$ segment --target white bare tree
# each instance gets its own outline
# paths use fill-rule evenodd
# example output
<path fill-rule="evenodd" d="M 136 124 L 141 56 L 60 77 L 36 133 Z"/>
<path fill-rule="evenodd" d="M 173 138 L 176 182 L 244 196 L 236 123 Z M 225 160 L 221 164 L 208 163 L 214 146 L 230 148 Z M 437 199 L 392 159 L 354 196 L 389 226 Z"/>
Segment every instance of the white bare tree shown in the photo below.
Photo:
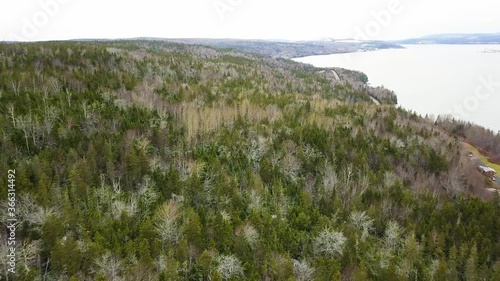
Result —
<path fill-rule="evenodd" d="M 310 160 L 316 160 L 314 159 L 324 158 L 324 157 L 323 153 L 314 147 L 310 145 L 306 144 L 303 148 L 303 153 L 306 158 Z"/>
<path fill-rule="evenodd" d="M 51 132 L 54 127 L 55 122 L 56 122 L 58 111 L 55 107 L 50 106 L 45 108 L 45 111 L 43 119 L 43 135 L 44 139 L 47 139 Z"/>
<path fill-rule="evenodd" d="M 156 171 L 157 170 L 163 173 L 166 173 L 168 169 L 168 165 L 158 156 L 151 156 L 153 157 L 148 157 L 149 166 L 152 171 Z"/>
<path fill-rule="evenodd" d="M 157 210 L 154 221 L 155 228 L 158 233 L 163 241 L 172 242 L 174 243 L 178 241 L 179 235 L 178 219 L 180 216 L 179 211 L 179 207 L 175 201 L 169 201 L 171 202 L 166 202 Z"/>
<path fill-rule="evenodd" d="M 348 166 L 344 168 L 342 172 L 343 174 L 343 179 L 344 183 L 346 186 L 350 186 L 353 179 L 352 179 L 354 175 L 354 169 L 352 164 L 349 164 Z"/>
<path fill-rule="evenodd" d="M 19 95 L 21 88 L 21 82 L 22 81 L 18 80 L 11 79 L 11 86 L 12 90 L 16 96 L 20 96 Z"/>
<path fill-rule="evenodd" d="M 20 221 L 24 222 L 25 221 L 32 225 L 36 229 L 37 229 L 44 225 L 48 218 L 52 216 L 58 216 L 59 212 L 55 209 L 50 207 L 46 208 L 40 206 L 27 194 L 23 194 L 20 198 L 19 211 L 19 215 Z"/>
<path fill-rule="evenodd" d="M 248 195 L 249 199 L 249 204 L 248 206 L 250 210 L 254 210 L 258 211 L 262 209 L 264 203 L 262 197 L 257 191 L 253 190 L 251 190 Z"/>
<path fill-rule="evenodd" d="M 300 281 L 308 281 L 313 280 L 314 275 L 315 271 L 313 267 L 310 266 L 306 260 L 300 260 L 302 261 L 296 260 L 294 258 L 293 263 L 294 273 L 297 280 Z"/>
<path fill-rule="evenodd" d="M 323 184 L 326 196 L 330 196 L 339 181 L 336 173 L 332 165 L 325 165 L 325 169 L 323 175 Z"/>
<path fill-rule="evenodd" d="M 220 214 L 224 222 L 228 222 L 228 224 L 231 220 L 231 216 L 226 210 L 222 210 L 221 209 Z"/>
<path fill-rule="evenodd" d="M 381 206 L 382 215 L 384 218 L 388 218 L 392 216 L 393 205 L 393 201 L 392 200 L 388 198 L 384 198 L 382 201 Z"/>
<path fill-rule="evenodd" d="M 158 272 L 162 272 L 167 270 L 168 269 L 167 260 L 166 262 L 166 257 L 163 255 L 161 255 L 157 257 L 154 262 L 155 264 L 156 269 Z"/>
<path fill-rule="evenodd" d="M 328 229 L 324 229 L 314 240 L 314 250 L 316 254 L 321 254 L 329 256 L 333 258 L 337 257 L 342 255 L 345 244 L 347 239 L 342 232 L 339 232 Z"/>
<path fill-rule="evenodd" d="M 141 136 L 137 138 L 134 143 L 135 147 L 139 150 L 145 155 L 151 155 L 154 151 L 154 146 L 153 146 L 148 138 L 144 136 Z"/>
<path fill-rule="evenodd" d="M 62 85 L 57 78 L 53 77 L 50 77 L 47 84 L 47 89 L 50 93 L 55 94 L 60 93 L 62 89 Z"/>
<path fill-rule="evenodd" d="M 217 265 L 217 270 L 221 276 L 224 280 L 227 280 L 233 277 L 241 277 L 243 274 L 244 269 L 239 259 L 233 255 L 220 255 L 217 259 L 218 267 Z"/>
<path fill-rule="evenodd" d="M 7 254 L 8 252 L 10 247 L 8 245 L 7 235 L 6 235 L 5 231 L 0 231 L 0 250 L 2 254 L 1 256 L 0 254 L 0 265 L 1 265 L 3 269 L 5 269 L 9 266 L 7 265 L 8 259 Z M 5 275 L 5 280 L 8 280 L 9 274 L 7 270 L 4 270 L 4 271 Z M 1 221 L 5 221 L 7 220 L 3 220 Z"/>
<path fill-rule="evenodd" d="M 112 217 L 116 220 L 119 220 L 123 213 L 125 213 L 129 216 L 134 216 L 138 211 L 138 205 L 137 200 L 135 197 L 131 197 L 128 202 L 125 202 L 121 200 L 116 200 L 111 203 L 111 213 Z"/>
<path fill-rule="evenodd" d="M 353 166 L 351 164 L 343 169 L 342 174 L 342 182 L 338 186 L 338 192 L 342 203 L 345 208 L 349 208 L 352 202 L 354 202 L 362 196 L 368 189 L 370 184 L 367 176 L 363 173 L 359 172 L 358 180 L 356 182 L 354 178 L 355 175 Z"/>
<path fill-rule="evenodd" d="M 27 214 L 26 219 L 28 222 L 32 224 L 40 227 L 45 224 L 45 223 L 49 217 L 54 216 L 58 216 L 59 214 L 60 213 L 56 210 L 52 208 L 48 208 L 38 207 L 38 208 L 34 210 L 34 211 Z"/>
<path fill-rule="evenodd" d="M 363 212 L 359 211 L 355 211 L 351 213 L 350 217 L 351 221 L 357 230 L 361 231 L 362 234 L 361 239 L 363 241 L 369 236 L 369 232 L 373 230 L 373 226 L 374 220 L 369 217 L 363 210 Z"/>
<path fill-rule="evenodd" d="M 137 192 L 138 196 L 146 208 L 147 209 L 159 198 L 159 194 L 158 193 L 153 187 L 155 183 L 154 182 L 149 176 L 145 176 L 142 182 L 139 187 Z"/>
<path fill-rule="evenodd" d="M 385 231 L 384 241 L 387 247 L 393 252 L 400 246 L 401 240 L 401 236 L 403 232 L 403 230 L 399 225 L 398 223 L 394 221 L 390 221 L 387 226 L 386 230 Z"/>
<path fill-rule="evenodd" d="M 11 119 L 11 121 L 15 129 L 17 127 L 16 124 L 15 111 L 15 107 L 13 103 L 9 103 L 7 106 L 7 109 Z"/>
<path fill-rule="evenodd" d="M 238 235 L 243 237 L 252 248 L 254 247 L 257 242 L 259 238 L 259 234 L 255 227 L 250 224 L 251 223 L 247 223 L 242 226 L 238 228 L 236 232 L 237 234 Z"/>
<path fill-rule="evenodd" d="M 26 271 L 29 271 L 31 267 L 35 266 L 39 256 L 41 247 L 40 246 L 40 241 L 30 241 L 24 240 L 23 242 L 22 240 L 20 247 L 18 247 L 19 251 L 20 262 L 24 267 Z"/>
<path fill-rule="evenodd" d="M 15 120 L 14 124 L 16 124 L 16 128 L 21 130 L 24 134 L 25 141 L 26 145 L 28 151 L 30 151 L 29 146 L 29 140 L 32 134 L 33 121 L 32 116 L 31 114 L 23 116 L 20 116 Z"/>
<path fill-rule="evenodd" d="M 65 91 L 66 95 L 66 98 L 68 103 L 68 107 L 72 108 L 71 107 L 71 101 L 73 93 L 71 91 L 67 90 Z"/>
<path fill-rule="evenodd" d="M 288 177 L 293 181 L 299 180 L 298 179 L 298 173 L 300 169 L 301 164 L 299 159 L 295 156 L 289 153 L 287 153 L 283 159 L 283 163 L 284 174 Z"/>
<path fill-rule="evenodd" d="M 96 196 L 97 202 L 97 207 L 101 210 L 106 207 L 110 207 L 112 202 L 116 199 L 117 196 L 115 192 L 113 192 L 112 188 L 106 182 L 106 177 L 103 173 L 100 176 L 100 187 L 95 189 L 94 195 Z"/>
<path fill-rule="evenodd" d="M 286 220 L 287 215 L 291 205 L 291 201 L 290 198 L 282 193 L 275 199 L 275 200 L 278 214 L 282 220 Z"/>
<path fill-rule="evenodd" d="M 386 171 L 384 175 L 384 183 L 383 188 L 384 190 L 389 188 L 393 186 L 396 182 L 397 181 L 397 177 L 395 173 L 391 171 Z"/>
<path fill-rule="evenodd" d="M 123 280 L 120 275 L 123 270 L 123 265 L 121 261 L 115 256 L 109 253 L 105 253 L 105 254 L 95 260 L 94 259 L 94 264 L 93 271 L 94 273 L 103 275 L 111 281 L 118 281 Z"/>
<path fill-rule="evenodd" d="M 461 178 L 462 178 L 463 174 L 460 167 L 459 166 L 455 166 L 446 173 L 441 180 L 441 183 L 443 187 L 444 187 L 448 194 L 454 197 L 464 192 L 465 188 L 464 184 Z M 469 167 L 469 169 L 473 170 L 473 167 Z"/>
<path fill-rule="evenodd" d="M 262 157 L 265 153 L 267 150 L 265 139 L 261 138 L 257 138 L 259 139 L 252 139 L 248 146 L 247 151 L 247 158 L 249 162 L 252 166 L 255 172 L 258 169 L 260 161 Z"/>

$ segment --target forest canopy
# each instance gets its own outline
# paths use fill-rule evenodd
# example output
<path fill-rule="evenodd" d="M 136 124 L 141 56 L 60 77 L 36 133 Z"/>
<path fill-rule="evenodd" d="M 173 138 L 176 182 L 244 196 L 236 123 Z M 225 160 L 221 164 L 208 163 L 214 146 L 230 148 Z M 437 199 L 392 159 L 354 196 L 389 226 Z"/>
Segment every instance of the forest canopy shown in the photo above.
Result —
<path fill-rule="evenodd" d="M 7 170 L 15 170 L 18 219 L 16 280 L 465 280 L 500 280 L 500 207 L 498 194 L 485 191 L 492 183 L 474 170 L 460 142 L 428 119 L 394 106 L 395 96 L 389 90 L 387 99 L 377 106 L 370 97 L 372 89 L 362 86 L 367 78 L 357 73 L 341 72 L 341 81 L 332 80 L 330 69 L 320 69 L 286 60 L 200 46 L 146 41 L 114 41 L 110 42 L 63 42 L 0 44 L 0 182 L 4 188 L 9 184 Z M 7 253 L 7 214 L 2 210 L 1 248 Z M 0 190 L 2 208 L 7 209 L 7 187 Z M 6 257 L 2 254 L 1 263 L 6 267 Z M 381 97 L 385 89 L 375 89 Z M 11 278 L 6 271 L 1 279 Z"/>

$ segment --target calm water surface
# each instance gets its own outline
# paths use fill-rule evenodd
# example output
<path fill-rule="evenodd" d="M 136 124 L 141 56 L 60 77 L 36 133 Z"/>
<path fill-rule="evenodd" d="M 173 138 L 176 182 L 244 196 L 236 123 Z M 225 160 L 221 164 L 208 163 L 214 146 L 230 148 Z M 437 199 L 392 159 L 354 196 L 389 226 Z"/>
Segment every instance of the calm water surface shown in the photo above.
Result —
<path fill-rule="evenodd" d="M 500 50 L 500 45 L 405 45 L 405 49 L 393 49 L 347 54 L 340 54 L 308 57 L 295 59 L 297 61 L 312 64 L 318 67 L 339 67 L 361 71 L 367 74 L 372 86 L 378 86 L 382 85 L 396 92 L 400 105 L 423 115 L 428 114 L 438 115 L 451 114 L 458 118 L 476 123 L 496 131 L 500 131 L 500 52 L 492 53 L 487 50 Z"/>

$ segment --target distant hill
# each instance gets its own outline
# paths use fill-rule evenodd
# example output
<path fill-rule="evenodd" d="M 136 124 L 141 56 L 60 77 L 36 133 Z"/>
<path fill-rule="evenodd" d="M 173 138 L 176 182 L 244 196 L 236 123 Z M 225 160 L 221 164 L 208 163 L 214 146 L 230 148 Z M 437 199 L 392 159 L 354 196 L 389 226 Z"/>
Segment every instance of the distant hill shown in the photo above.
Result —
<path fill-rule="evenodd" d="M 204 45 L 224 49 L 231 49 L 248 53 L 254 53 L 274 57 L 289 58 L 293 58 L 317 55 L 324 55 L 340 53 L 346 53 L 370 51 L 381 49 L 404 48 L 396 43 L 377 41 L 350 41 L 330 39 L 307 41 L 266 40 L 221 39 L 203 39 L 199 38 L 181 39 L 145 38 L 137 38 L 140 40 L 156 40 L 187 44 L 193 44 Z"/>
<path fill-rule="evenodd" d="M 384 49 L 399 49 L 404 47 L 394 42 L 378 41 L 363 41 L 339 39 L 328 38 L 315 40 L 302 41 L 282 40 L 244 39 L 224 39 L 202 38 L 171 38 L 149 37 L 140 37 L 136 38 L 121 38 L 117 39 L 101 38 L 76 38 L 68 41 L 73 42 L 98 42 L 102 43 L 107 42 L 132 41 L 145 41 L 168 42 L 182 44 L 201 45 L 221 49 L 238 51 L 247 53 L 258 54 L 275 58 L 283 58 L 287 59 L 318 55 L 324 55 L 344 53 L 363 52 Z M 13 41 L 3 41 L 2 43 L 9 44 L 20 43 Z M 62 41 L 52 41 L 56 43 Z"/>
<path fill-rule="evenodd" d="M 484 34 L 476 33 L 471 34 L 438 34 L 430 35 L 418 38 L 408 39 L 403 40 L 394 42 L 394 43 L 399 44 L 500 44 L 500 33 Z"/>

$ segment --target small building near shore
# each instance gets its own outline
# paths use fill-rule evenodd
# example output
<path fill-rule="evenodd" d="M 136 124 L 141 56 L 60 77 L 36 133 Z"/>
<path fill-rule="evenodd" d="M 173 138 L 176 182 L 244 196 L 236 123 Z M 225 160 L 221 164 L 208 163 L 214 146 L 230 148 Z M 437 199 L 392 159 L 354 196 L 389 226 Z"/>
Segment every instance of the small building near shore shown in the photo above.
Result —
<path fill-rule="evenodd" d="M 478 166 L 478 170 L 484 175 L 487 177 L 494 177 L 496 175 L 496 171 L 493 169 L 489 167 L 485 166 Z"/>

